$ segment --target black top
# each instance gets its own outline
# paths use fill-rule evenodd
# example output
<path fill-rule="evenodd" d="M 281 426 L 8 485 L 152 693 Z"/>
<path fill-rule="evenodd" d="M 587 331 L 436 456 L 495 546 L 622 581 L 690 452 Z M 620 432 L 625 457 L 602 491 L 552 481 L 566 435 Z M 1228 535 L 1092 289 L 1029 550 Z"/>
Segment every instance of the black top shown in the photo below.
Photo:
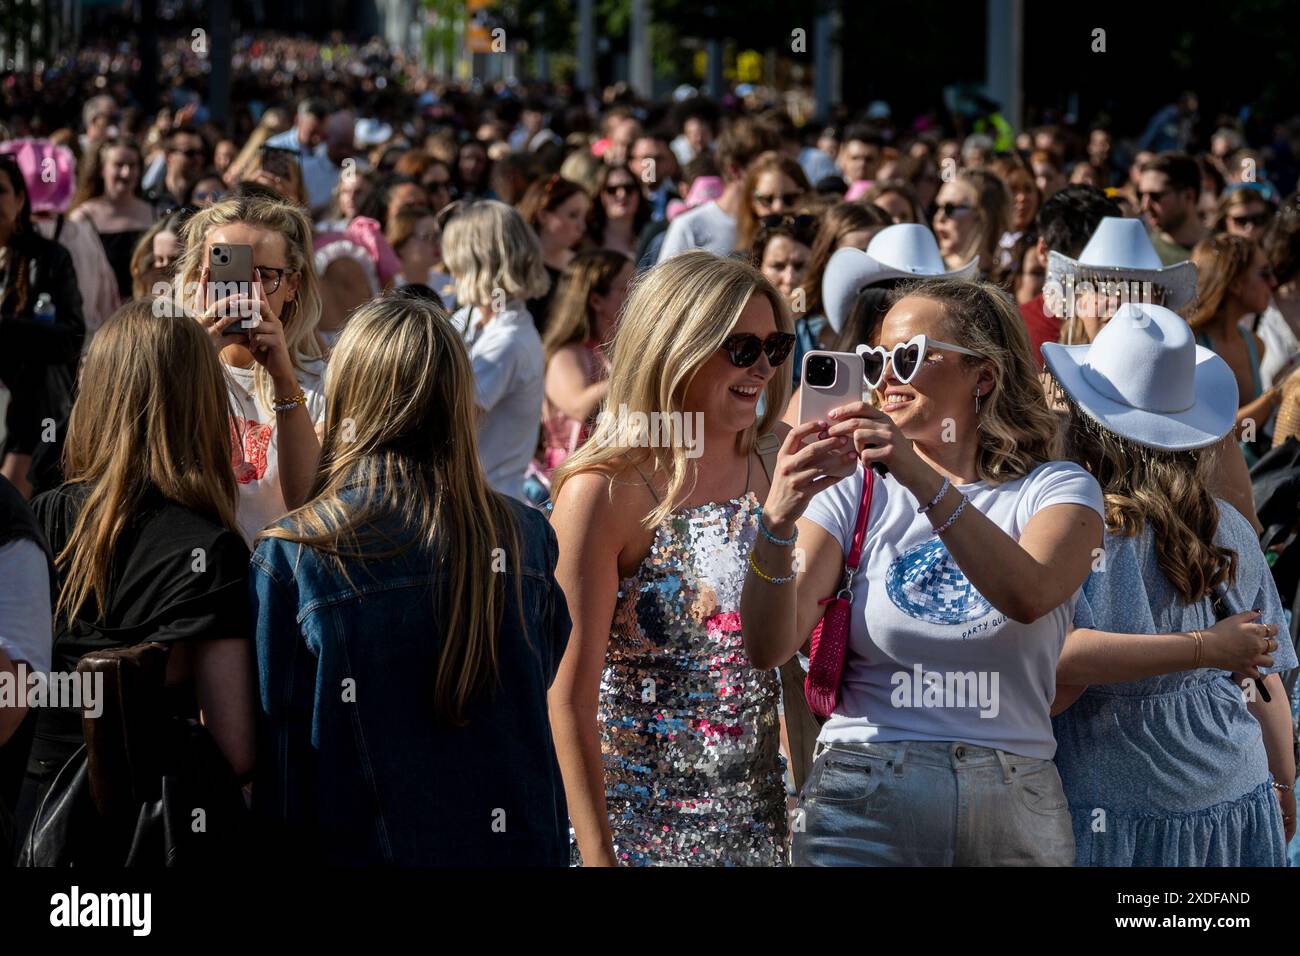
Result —
<path fill-rule="evenodd" d="M 247 584 L 249 551 L 241 536 L 209 518 L 154 493 L 147 495 L 118 538 L 104 613 L 98 620 L 89 601 L 74 622 L 56 621 L 51 671 L 74 672 L 79 658 L 90 651 L 129 646 L 150 641 L 162 642 L 251 637 Z M 71 755 L 82 742 L 81 721 L 77 711 L 48 708 L 39 713 L 27 774 L 46 777 Z M 66 544 L 86 494 L 84 485 L 66 484 L 37 497 L 32 504 L 52 550 L 57 554 Z M 191 694 L 181 710 L 193 712 Z"/>
<path fill-rule="evenodd" d="M 533 318 L 539 334 L 544 335 L 549 316 L 549 309 L 562 272 L 547 265 L 544 265 L 550 284 L 546 293 L 535 299 L 526 300 L 526 305 Z"/>
<path fill-rule="evenodd" d="M 131 260 L 135 248 L 145 230 L 128 230 L 117 232 L 99 234 L 106 256 L 115 274 L 120 295 L 124 302 L 133 298 L 132 278 L 130 270 Z"/>

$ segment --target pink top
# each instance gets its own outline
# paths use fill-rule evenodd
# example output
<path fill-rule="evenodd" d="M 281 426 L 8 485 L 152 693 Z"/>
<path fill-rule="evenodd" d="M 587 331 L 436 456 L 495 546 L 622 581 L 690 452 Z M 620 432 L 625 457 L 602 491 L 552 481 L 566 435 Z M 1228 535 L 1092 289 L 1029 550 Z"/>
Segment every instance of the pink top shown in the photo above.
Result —
<path fill-rule="evenodd" d="M 542 415 L 542 441 L 543 449 L 538 469 L 548 480 L 554 470 L 589 437 L 590 431 L 589 423 L 571 417 L 544 399 Z M 593 384 L 606 374 L 606 365 L 595 347 L 588 341 L 579 351 L 587 385 Z"/>

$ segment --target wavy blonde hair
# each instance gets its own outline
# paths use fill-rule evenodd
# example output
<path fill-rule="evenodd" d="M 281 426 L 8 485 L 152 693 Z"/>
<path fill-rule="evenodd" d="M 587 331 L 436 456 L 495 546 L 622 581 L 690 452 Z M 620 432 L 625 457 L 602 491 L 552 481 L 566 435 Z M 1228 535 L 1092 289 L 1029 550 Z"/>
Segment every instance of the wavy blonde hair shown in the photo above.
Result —
<path fill-rule="evenodd" d="M 65 545 L 55 559 L 64 581 L 55 611 L 68 621 L 90 601 L 99 617 L 104 611 L 118 542 L 128 523 L 139 514 L 142 500 L 151 490 L 234 531 L 237 489 L 231 462 L 228 394 L 213 346 L 196 322 L 184 316 L 155 315 L 150 299 L 127 303 L 109 318 L 93 338 L 82 369 L 78 400 L 72 409 L 62 461 L 67 483 L 84 487 L 86 495 Z"/>
<path fill-rule="evenodd" d="M 1058 420 L 1047 404 L 1032 355 L 1027 332 L 1016 305 L 1005 292 L 990 283 L 962 279 L 938 278 L 900 286 L 891 294 L 890 308 L 906 297 L 925 297 L 945 307 L 946 340 L 980 353 L 979 357 L 960 355 L 966 365 L 990 364 L 995 384 L 981 400 L 976 467 L 980 480 L 995 484 L 1021 478 L 1041 464 L 1059 457 L 1060 431 Z"/>
<path fill-rule="evenodd" d="M 515 208 L 494 200 L 469 200 L 457 204 L 438 220 L 443 229 L 442 249 L 444 262 L 454 279 L 457 299 L 460 303 L 482 308 L 493 301 L 495 290 L 501 289 L 507 300 L 535 298 L 545 294 L 551 283 L 543 265 L 541 246 L 537 236 Z"/>
<path fill-rule="evenodd" d="M 627 409 L 628 415 L 685 413 L 684 396 L 705 362 L 721 348 L 752 296 L 764 295 L 772 306 L 778 331 L 793 332 L 793 322 L 783 297 L 759 271 L 738 259 L 722 258 L 704 251 L 689 251 L 673 257 L 634 281 L 612 343 L 612 369 L 606 409 Z M 668 476 L 660 504 L 643 519 L 643 526 L 651 529 L 663 521 L 686 495 L 689 466 L 686 449 L 680 441 L 668 441 L 669 448 L 623 448 L 616 417 L 602 413 L 590 440 L 557 469 L 551 483 L 553 496 L 557 498 L 565 480 L 582 471 L 602 470 L 613 474 L 629 464 L 649 462 L 654 473 Z M 790 376 L 783 365 L 769 380 L 763 392 L 764 410 L 753 426 L 737 434 L 736 452 L 748 455 L 757 437 L 768 432 L 784 411 L 790 391 Z"/>
<path fill-rule="evenodd" d="M 492 572 L 498 547 L 509 557 L 518 589 L 520 545 L 514 516 L 506 499 L 489 488 L 479 463 L 474 412 L 473 373 L 466 350 L 441 307 L 429 301 L 385 295 L 358 308 L 336 345 L 326 384 L 325 437 L 309 501 L 259 536 L 295 541 L 324 554 L 347 580 L 346 559 L 362 562 L 398 555 L 418 545 L 434 556 L 433 566 L 446 582 L 435 598 L 435 616 L 444 623 L 434 691 L 435 713 L 444 722 L 462 726 L 470 699 L 499 676 L 499 633 L 505 605 L 504 575 Z"/>
<path fill-rule="evenodd" d="M 1106 528 L 1113 534 L 1133 536 L 1149 525 L 1154 539 L 1158 567 L 1188 605 L 1208 596 L 1221 584 L 1231 585 L 1236 577 L 1237 553 L 1213 543 L 1219 522 L 1219 508 L 1211 491 L 1218 462 L 1215 445 L 1195 452 L 1172 452 L 1138 446 L 1106 430 L 1079 409 L 1053 379 L 1056 394 L 1069 406 L 1070 416 L 1065 429 L 1065 453 L 1095 476 L 1104 493 Z"/>
<path fill-rule="evenodd" d="M 194 214 L 184 225 L 181 238 L 185 245 L 173 290 L 173 299 L 183 313 L 193 298 L 185 293 L 200 279 L 207 252 L 207 237 L 215 229 L 235 224 L 249 225 L 277 233 L 284 239 L 287 269 L 298 274 L 299 282 L 294 298 L 286 303 L 284 314 L 280 316 L 291 360 L 296 370 L 307 371 L 307 363 L 324 358 L 323 346 L 316 334 L 322 311 L 319 279 L 315 271 L 311 223 L 303 209 L 286 201 L 259 196 L 244 196 L 224 199 Z M 264 406 L 270 408 L 275 400 L 269 373 L 259 364 L 254 366 L 255 389 Z"/>

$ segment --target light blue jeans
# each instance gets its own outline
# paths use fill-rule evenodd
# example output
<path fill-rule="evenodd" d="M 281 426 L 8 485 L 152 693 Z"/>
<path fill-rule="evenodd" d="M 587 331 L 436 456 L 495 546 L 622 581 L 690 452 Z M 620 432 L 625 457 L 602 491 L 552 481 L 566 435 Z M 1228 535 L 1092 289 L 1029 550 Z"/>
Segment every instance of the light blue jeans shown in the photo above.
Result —
<path fill-rule="evenodd" d="M 793 820 L 793 863 L 801 866 L 1073 866 L 1075 846 L 1065 795 L 1054 762 L 958 742 L 910 742 L 818 745 L 813 766 Z"/>

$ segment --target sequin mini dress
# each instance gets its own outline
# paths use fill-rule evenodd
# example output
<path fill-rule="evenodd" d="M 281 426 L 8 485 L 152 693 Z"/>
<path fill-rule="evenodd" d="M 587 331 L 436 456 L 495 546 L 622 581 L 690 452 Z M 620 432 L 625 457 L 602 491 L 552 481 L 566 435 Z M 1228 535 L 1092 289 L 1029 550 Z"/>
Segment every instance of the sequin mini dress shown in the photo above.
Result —
<path fill-rule="evenodd" d="M 756 536 L 759 504 L 753 492 L 739 498 L 675 511 L 657 529 L 651 551 L 633 576 L 621 580 L 600 687 L 598 714 L 606 782 L 606 799 L 617 859 L 624 865 L 725 865 L 776 866 L 785 863 L 786 814 L 778 715 L 779 683 L 774 671 L 752 668 L 743 647 L 739 610 L 748 557 Z"/>

